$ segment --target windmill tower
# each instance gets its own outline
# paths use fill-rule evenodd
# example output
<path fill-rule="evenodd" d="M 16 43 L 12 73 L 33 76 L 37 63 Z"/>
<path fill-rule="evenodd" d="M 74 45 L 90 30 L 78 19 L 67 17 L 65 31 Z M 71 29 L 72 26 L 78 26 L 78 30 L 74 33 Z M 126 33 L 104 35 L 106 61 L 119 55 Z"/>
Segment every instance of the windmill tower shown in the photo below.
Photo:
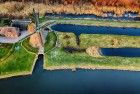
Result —
<path fill-rule="evenodd" d="M 37 13 L 36 14 L 35 9 L 33 9 L 33 17 L 32 15 L 33 22 L 28 25 L 28 31 L 29 33 L 33 33 L 35 34 L 31 35 L 29 41 L 32 46 L 36 48 L 40 48 L 38 49 L 42 48 L 44 43 L 43 44 L 43 39 L 41 34 L 42 32 L 42 27 L 40 27 L 39 22 L 39 13 Z"/>

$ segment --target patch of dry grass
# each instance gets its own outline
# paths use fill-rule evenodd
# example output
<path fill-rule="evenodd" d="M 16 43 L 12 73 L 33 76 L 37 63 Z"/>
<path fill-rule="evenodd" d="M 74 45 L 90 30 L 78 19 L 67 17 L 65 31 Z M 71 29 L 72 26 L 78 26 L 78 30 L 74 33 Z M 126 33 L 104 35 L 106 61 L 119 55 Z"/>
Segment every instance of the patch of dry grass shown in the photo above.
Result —
<path fill-rule="evenodd" d="M 47 4 L 41 3 L 25 2 L 27 3 L 23 4 L 20 2 L 7 2 L 3 3 L 0 3 L 0 13 L 1 15 L 5 15 L 10 17 L 11 15 L 15 17 L 23 16 L 21 17 L 30 16 L 28 15 L 32 13 L 32 11 L 33 7 L 34 9 L 39 10 L 40 14 L 44 15 L 46 12 L 53 13 L 65 13 L 82 14 L 94 14 L 98 15 L 103 16 L 104 12 L 109 12 L 107 11 L 113 12 L 118 16 L 120 16 L 127 11 L 138 12 L 140 13 L 140 9 L 138 8 L 137 7 L 132 9 L 133 8 L 127 7 L 128 8 L 122 7 L 106 6 L 95 6 L 92 4 L 87 3 L 82 5 L 71 4 L 67 5 L 61 4 L 53 4 L 45 3 Z"/>

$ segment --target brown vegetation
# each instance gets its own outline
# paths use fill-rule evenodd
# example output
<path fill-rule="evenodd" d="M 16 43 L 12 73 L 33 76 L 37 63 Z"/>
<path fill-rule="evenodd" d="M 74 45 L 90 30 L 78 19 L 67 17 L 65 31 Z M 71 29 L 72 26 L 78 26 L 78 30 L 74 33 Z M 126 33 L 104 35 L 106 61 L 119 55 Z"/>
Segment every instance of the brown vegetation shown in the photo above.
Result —
<path fill-rule="evenodd" d="M 17 28 L 11 27 L 4 27 L 0 28 L 0 35 L 10 38 L 17 38 L 19 35 L 19 30 L 15 29 Z"/>
<path fill-rule="evenodd" d="M 42 15 L 46 13 L 46 12 L 53 13 L 65 13 L 82 14 L 94 14 L 102 16 L 104 13 L 105 12 L 113 12 L 117 15 L 115 16 L 120 16 L 125 12 L 131 11 L 132 12 L 139 12 L 140 14 L 140 0 L 3 0 L 6 1 L 12 1 L 10 2 L 4 2 L 0 3 L 0 14 L 4 16 L 6 16 L 5 15 L 10 17 L 13 16 L 19 17 L 24 16 L 24 17 L 27 16 L 32 13 L 32 9 L 34 8 L 39 11 Z M 19 2 L 14 2 L 17 1 Z M 32 2 L 33 1 L 35 2 Z"/>
<path fill-rule="evenodd" d="M 100 52 L 100 51 L 99 47 L 91 46 L 93 47 L 90 47 L 86 49 L 86 53 L 90 55 L 90 56 L 97 57 L 101 57 Z"/>

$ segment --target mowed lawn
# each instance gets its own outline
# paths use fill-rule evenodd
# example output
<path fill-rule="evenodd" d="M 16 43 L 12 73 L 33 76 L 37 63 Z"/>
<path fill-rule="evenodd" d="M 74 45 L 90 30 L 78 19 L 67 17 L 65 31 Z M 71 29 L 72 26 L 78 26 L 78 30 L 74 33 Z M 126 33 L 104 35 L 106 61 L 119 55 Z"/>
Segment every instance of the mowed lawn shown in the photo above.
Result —
<path fill-rule="evenodd" d="M 32 72 L 32 68 L 34 64 L 34 62 L 36 55 L 28 52 L 21 46 L 21 43 L 16 43 L 14 48 L 12 49 L 14 50 L 9 57 L 4 60 L 5 61 L 0 62 L 0 77 L 7 76 L 12 76 L 19 75 L 28 74 Z"/>

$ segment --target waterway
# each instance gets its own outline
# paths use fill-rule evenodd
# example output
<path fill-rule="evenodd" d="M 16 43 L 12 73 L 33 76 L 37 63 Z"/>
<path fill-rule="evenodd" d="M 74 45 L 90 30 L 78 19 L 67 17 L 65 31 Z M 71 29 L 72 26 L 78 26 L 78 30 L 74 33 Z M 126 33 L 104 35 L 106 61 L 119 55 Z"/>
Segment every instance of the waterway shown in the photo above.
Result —
<path fill-rule="evenodd" d="M 50 28 L 53 28 L 51 29 L 57 32 L 69 32 L 74 33 L 77 37 L 78 40 L 80 38 L 78 38 L 80 34 L 105 34 L 120 35 L 136 36 L 140 36 L 140 28 L 135 28 L 129 27 L 123 28 L 125 27 L 115 27 L 99 26 L 93 26 L 81 25 L 65 24 L 58 24 L 54 25 Z M 115 56 L 130 57 L 140 57 L 140 48 L 101 48 L 101 55 L 108 56 Z M 78 41 L 77 43 L 79 43 Z"/>
<path fill-rule="evenodd" d="M 140 94 L 140 88 L 139 90 L 140 84 L 140 72 L 125 71 L 111 70 L 84 70 L 78 69 L 74 72 L 70 70 L 62 70 L 48 71 L 43 69 L 43 55 L 39 55 L 37 62 L 36 62 L 34 70 L 32 75 L 14 77 L 0 80 L 0 94 Z M 87 26 L 83 26 L 77 25 L 78 26 L 72 25 L 58 24 L 52 27 L 53 30 L 64 32 L 72 32 L 78 35 L 82 33 L 95 34 L 112 34 L 125 35 L 140 36 L 140 29 L 136 28 L 126 28 L 106 27 Z M 121 48 L 116 50 L 112 49 L 107 49 L 105 48 L 101 50 L 103 50 L 104 54 L 108 55 L 113 54 L 109 52 L 111 52 L 115 53 L 115 57 L 118 53 L 121 53 L 123 57 L 125 53 Z M 109 50 L 107 54 L 105 50 Z M 133 50 L 132 52 L 130 51 L 129 53 L 133 54 Z M 123 49 L 125 50 L 131 50 L 129 49 Z M 140 51 L 136 51 L 139 52 L 140 52 Z"/>
<path fill-rule="evenodd" d="M 59 14 L 55 13 L 46 13 L 46 17 L 48 17 L 55 18 L 53 17 L 60 18 L 69 18 L 72 19 L 70 18 L 74 19 L 72 18 L 81 19 L 99 19 L 114 20 L 119 20 L 134 21 L 140 21 L 140 17 L 138 17 L 138 13 L 128 12 L 127 12 L 120 17 L 114 16 L 114 14 L 110 12 L 106 13 L 105 12 L 106 17 L 99 16 L 92 14 L 76 14 L 78 15 L 72 14 L 67 14 L 63 13 Z"/>
<path fill-rule="evenodd" d="M 107 56 L 115 56 L 128 57 L 140 57 L 140 48 L 101 48 L 101 54 Z"/>
<path fill-rule="evenodd" d="M 136 36 L 140 36 L 140 28 L 126 27 L 116 27 L 100 26 L 93 26 L 81 25 L 65 24 L 55 24 L 57 25 L 53 25 L 52 28 L 51 26 L 52 30 L 60 32 L 70 32 L 74 33 L 79 36 L 81 34 L 107 34 L 122 35 Z"/>
<path fill-rule="evenodd" d="M 51 71 L 43 70 L 42 66 L 43 62 L 43 55 L 40 55 L 38 60 L 37 60 L 33 74 L 29 76 L 22 76 L 4 79 L 0 80 L 0 94 L 140 94 L 140 88 L 139 90 L 140 84 L 140 72 L 121 71 L 109 70 L 84 70 L 78 69 L 77 71 L 73 72 L 70 70 L 61 70 Z"/>

